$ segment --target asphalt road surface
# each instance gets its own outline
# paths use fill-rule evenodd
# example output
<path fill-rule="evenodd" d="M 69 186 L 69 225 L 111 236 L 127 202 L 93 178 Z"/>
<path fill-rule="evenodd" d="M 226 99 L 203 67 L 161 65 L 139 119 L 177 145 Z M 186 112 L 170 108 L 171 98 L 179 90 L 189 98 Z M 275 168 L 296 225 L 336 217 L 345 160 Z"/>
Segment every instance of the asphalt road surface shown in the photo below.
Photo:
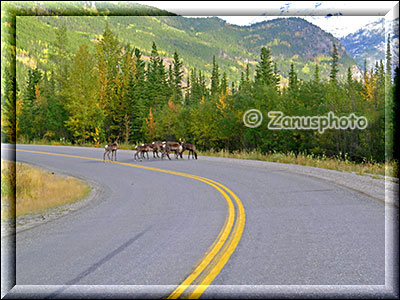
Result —
<path fill-rule="evenodd" d="M 16 161 L 29 163 L 55 172 L 79 177 L 95 184 L 97 196 L 89 205 L 58 219 L 18 233 L 16 237 L 16 287 L 5 297 L 95 297 L 169 297 L 188 277 L 194 278 L 189 287 L 176 295 L 206 298 L 221 297 L 243 297 L 325 296 L 337 293 L 353 297 L 378 296 L 385 285 L 385 204 L 357 193 L 314 178 L 266 168 L 257 168 L 229 163 L 223 159 L 213 162 L 202 160 L 175 159 L 169 160 L 153 159 L 134 162 L 133 151 L 118 151 L 118 163 L 102 162 L 104 149 L 52 146 L 17 145 L 18 150 L 39 151 L 35 152 L 16 151 Z M 204 268 L 201 274 L 194 273 L 203 262 Z M 207 256 L 214 248 L 216 254 L 207 261 Z M 176 171 L 180 174 L 160 172 L 158 169 Z M 132 165 L 144 166 L 157 169 L 143 169 Z M 181 176 L 190 174 L 202 177 Z"/>

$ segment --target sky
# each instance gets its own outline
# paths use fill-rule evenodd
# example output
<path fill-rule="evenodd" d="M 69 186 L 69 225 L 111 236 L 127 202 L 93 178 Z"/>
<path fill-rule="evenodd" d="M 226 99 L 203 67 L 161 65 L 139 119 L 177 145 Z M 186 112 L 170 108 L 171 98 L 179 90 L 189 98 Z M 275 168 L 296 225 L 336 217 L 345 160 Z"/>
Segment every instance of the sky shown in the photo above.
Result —
<path fill-rule="evenodd" d="M 222 1 L 134 1 L 138 3 L 155 7 L 169 11 L 180 15 L 194 17 L 217 16 L 229 23 L 241 26 L 248 25 L 263 21 L 281 17 L 298 16 L 303 18 L 333 35 L 338 38 L 343 37 L 360 29 L 367 24 L 374 22 L 383 17 L 399 2 L 397 1 L 291 1 Z"/>

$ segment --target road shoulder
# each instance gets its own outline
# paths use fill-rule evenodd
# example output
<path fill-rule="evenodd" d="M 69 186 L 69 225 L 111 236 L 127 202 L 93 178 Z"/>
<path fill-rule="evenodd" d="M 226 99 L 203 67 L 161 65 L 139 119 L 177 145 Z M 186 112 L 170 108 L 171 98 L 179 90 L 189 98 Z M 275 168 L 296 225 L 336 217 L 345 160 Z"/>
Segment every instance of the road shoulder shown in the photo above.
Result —
<path fill-rule="evenodd" d="M 353 173 L 339 171 L 299 165 L 263 161 L 213 157 L 207 156 L 201 156 L 199 159 L 216 163 L 217 162 L 221 162 L 259 168 L 265 168 L 273 170 L 277 170 L 315 178 L 337 185 L 362 194 L 373 199 L 398 208 L 399 206 L 398 194 L 399 190 L 399 184 L 387 178 L 381 177 L 375 177 Z"/>

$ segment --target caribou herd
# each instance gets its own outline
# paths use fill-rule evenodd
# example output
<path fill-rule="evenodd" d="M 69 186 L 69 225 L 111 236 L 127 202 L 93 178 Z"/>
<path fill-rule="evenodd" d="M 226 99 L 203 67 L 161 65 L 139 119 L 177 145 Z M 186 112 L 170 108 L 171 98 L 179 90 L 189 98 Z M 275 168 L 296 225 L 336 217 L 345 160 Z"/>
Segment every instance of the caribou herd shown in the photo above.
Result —
<path fill-rule="evenodd" d="M 149 160 L 149 156 L 148 152 L 153 152 L 153 158 L 159 158 L 163 159 L 167 156 L 169 160 L 171 160 L 170 153 L 174 153 L 176 159 L 183 158 L 184 151 L 189 151 L 188 156 L 189 160 L 191 155 L 193 159 L 197 159 L 197 155 L 196 148 L 193 144 L 187 143 L 186 144 L 184 140 L 180 139 L 179 142 L 162 141 L 156 141 L 149 144 L 142 144 L 135 147 L 136 152 L 134 155 L 134 160 L 140 159 L 138 160 L 142 161 L 146 156 Z M 116 154 L 118 149 L 118 137 L 113 143 L 105 146 L 105 151 L 103 157 L 104 161 L 107 154 L 108 159 L 112 161 L 113 157 L 116 162 L 117 158 Z M 111 158 L 109 157 L 111 152 Z"/>

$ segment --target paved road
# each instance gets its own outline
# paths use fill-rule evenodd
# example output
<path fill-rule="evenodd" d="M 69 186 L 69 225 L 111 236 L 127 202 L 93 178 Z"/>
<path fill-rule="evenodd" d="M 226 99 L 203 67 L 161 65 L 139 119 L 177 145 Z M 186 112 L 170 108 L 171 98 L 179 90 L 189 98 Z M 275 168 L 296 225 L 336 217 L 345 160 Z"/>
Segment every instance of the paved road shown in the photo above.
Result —
<path fill-rule="evenodd" d="M 19 233 L 16 237 L 16 283 L 27 290 L 15 289 L 7 296 L 31 296 L 36 293 L 54 298 L 69 294 L 84 297 L 91 293 L 104 298 L 115 296 L 124 297 L 167 297 L 194 269 L 204 258 L 226 224 L 229 213 L 229 206 L 222 193 L 210 184 L 191 178 L 118 164 L 69 157 L 17 151 L 17 161 L 30 163 L 61 173 L 79 177 L 96 183 L 99 196 L 83 209 L 53 221 Z M 214 162 L 198 160 L 165 160 L 133 161 L 133 151 L 118 151 L 118 162 L 188 173 L 211 179 L 230 189 L 243 203 L 246 221 L 239 243 L 208 289 L 201 294 L 202 298 L 241 296 L 246 297 L 282 296 L 286 291 L 293 296 L 311 293 L 348 293 L 356 297 L 382 292 L 379 286 L 385 285 L 385 205 L 355 192 L 316 179 L 287 172 L 227 163 L 224 159 Z M 102 159 L 103 149 L 70 147 L 19 145 L 17 149 L 39 151 Z M 238 204 L 234 203 L 236 216 L 240 215 Z M 340 289 L 351 284 L 350 290 Z M 92 285 L 104 285 L 96 290 Z M 306 287 L 311 285 L 316 286 L 311 291 Z"/>

